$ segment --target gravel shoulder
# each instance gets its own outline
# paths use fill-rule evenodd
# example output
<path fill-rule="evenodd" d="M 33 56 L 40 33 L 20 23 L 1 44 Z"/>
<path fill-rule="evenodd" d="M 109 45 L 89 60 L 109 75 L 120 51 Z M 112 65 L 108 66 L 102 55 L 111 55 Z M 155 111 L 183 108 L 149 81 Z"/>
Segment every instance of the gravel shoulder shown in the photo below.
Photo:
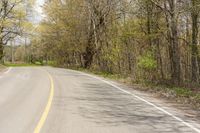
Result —
<path fill-rule="evenodd" d="M 0 73 L 1 73 L 5 71 L 6 71 L 7 67 L 4 66 L 0 64 Z"/>
<path fill-rule="evenodd" d="M 195 97 L 196 96 L 200 96 L 199 92 L 198 94 L 197 92 L 194 97 L 193 95 L 193 91 L 191 94 L 187 91 L 187 87 L 186 89 L 182 88 L 170 88 L 166 86 L 146 85 L 138 84 L 134 84 L 131 80 L 131 78 L 119 78 L 114 75 L 106 75 L 93 72 L 86 70 L 81 70 L 81 71 L 94 75 L 105 78 L 105 79 L 115 83 L 121 85 L 125 87 L 129 90 L 135 91 L 146 95 L 144 96 L 151 98 L 148 100 L 152 101 L 161 102 L 161 105 L 165 105 L 170 108 L 172 108 L 176 110 L 176 112 L 180 112 L 183 116 L 188 117 L 199 123 L 200 123 L 200 101 L 199 99 Z"/>

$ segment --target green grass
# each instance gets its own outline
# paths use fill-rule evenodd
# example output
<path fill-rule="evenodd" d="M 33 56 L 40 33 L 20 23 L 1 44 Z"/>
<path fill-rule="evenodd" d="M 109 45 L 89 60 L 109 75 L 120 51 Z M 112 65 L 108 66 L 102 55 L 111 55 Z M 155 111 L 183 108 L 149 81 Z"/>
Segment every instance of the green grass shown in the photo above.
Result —
<path fill-rule="evenodd" d="M 177 96 L 182 97 L 186 97 L 187 98 L 195 96 L 196 94 L 189 89 L 187 88 L 180 88 L 174 87 L 176 88 L 172 88 L 176 93 Z"/>
<path fill-rule="evenodd" d="M 147 88 L 146 90 L 149 90 L 155 92 L 153 93 L 158 93 L 171 99 L 172 100 L 176 100 L 180 102 L 185 104 L 186 103 L 191 105 L 196 108 L 200 109 L 200 92 L 192 90 L 192 88 L 177 87 L 170 85 L 172 86 L 159 84 L 154 85 L 156 84 L 145 84 L 144 86 L 148 87 Z M 168 96 L 165 95 L 168 94 Z"/>
<path fill-rule="evenodd" d="M 18 64 L 6 63 L 5 66 L 10 67 L 29 67 L 38 66 L 42 66 L 39 64 L 28 64 L 24 63 Z"/>
<path fill-rule="evenodd" d="M 56 66 L 56 62 L 52 61 L 48 61 L 47 64 L 50 66 Z"/>
<path fill-rule="evenodd" d="M 0 72 L 4 70 L 5 68 L 6 70 L 6 66 L 5 66 L 1 64 L 0 65 Z"/>
<path fill-rule="evenodd" d="M 194 98 L 196 101 L 200 101 L 200 94 L 196 94 L 194 97 Z"/>
<path fill-rule="evenodd" d="M 175 87 L 177 88 L 172 88 L 174 89 L 177 96 L 177 97 L 186 98 L 191 100 L 196 103 L 200 104 L 200 93 L 198 92 L 193 91 L 189 88 L 179 88 Z"/>

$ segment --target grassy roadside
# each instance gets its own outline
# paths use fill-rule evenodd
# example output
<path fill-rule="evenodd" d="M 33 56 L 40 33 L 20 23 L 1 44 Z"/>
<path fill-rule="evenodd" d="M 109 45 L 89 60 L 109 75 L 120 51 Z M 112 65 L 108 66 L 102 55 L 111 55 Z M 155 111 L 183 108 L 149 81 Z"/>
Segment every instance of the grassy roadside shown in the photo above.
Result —
<path fill-rule="evenodd" d="M 18 64 L 6 63 L 5 66 L 8 67 L 29 67 L 40 66 L 42 65 L 36 64 L 30 64 L 22 63 Z"/>
<path fill-rule="evenodd" d="M 1 64 L 0 65 L 0 72 L 1 72 L 6 69 L 6 66 L 5 66 Z"/>
<path fill-rule="evenodd" d="M 73 69 L 91 74 L 94 74 L 102 77 L 116 81 L 130 86 L 138 90 L 147 92 L 152 93 L 157 96 L 160 97 L 164 98 L 168 100 L 175 101 L 178 103 L 185 104 L 192 106 L 195 109 L 200 109 L 200 91 L 196 91 L 189 88 L 185 88 L 177 87 L 162 85 L 147 83 L 143 83 L 137 84 L 132 81 L 130 77 L 125 77 L 121 75 L 117 74 L 113 74 L 105 72 L 102 72 L 91 70 L 80 68 L 76 69 Z M 30 64 L 22 63 L 16 64 L 6 63 L 5 65 L 1 65 L 0 63 L 0 72 L 7 67 L 30 67 L 41 66 L 41 64 Z"/>
<path fill-rule="evenodd" d="M 130 77 L 124 77 L 120 75 L 116 74 L 112 74 L 104 72 L 97 72 L 97 71 L 82 69 L 74 69 L 76 70 L 88 73 L 93 74 L 109 79 L 128 85 L 138 90 L 148 92 L 153 94 L 158 97 L 173 101 L 181 104 L 187 105 L 195 109 L 200 109 L 200 91 L 196 91 L 189 88 L 176 87 L 170 86 L 146 83 L 143 83 L 137 84 L 132 81 Z"/>

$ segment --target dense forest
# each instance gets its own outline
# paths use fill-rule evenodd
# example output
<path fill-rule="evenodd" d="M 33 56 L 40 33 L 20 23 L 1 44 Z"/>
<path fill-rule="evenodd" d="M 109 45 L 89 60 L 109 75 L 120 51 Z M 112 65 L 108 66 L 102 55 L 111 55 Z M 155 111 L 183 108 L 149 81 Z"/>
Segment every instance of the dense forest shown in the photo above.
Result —
<path fill-rule="evenodd" d="M 199 26 L 200 0 L 47 0 L 43 8 L 45 16 L 38 26 L 37 31 L 31 38 L 31 45 L 29 46 L 29 61 L 47 61 L 53 63 L 58 66 L 62 66 L 72 68 L 83 68 L 131 77 L 134 82 L 149 81 L 155 83 L 161 83 L 182 86 L 195 86 L 200 84 L 200 62 L 199 39 L 200 39 Z M 6 14 L 4 10 L 0 10 L 2 15 Z M 2 39 L 2 30 L 0 33 Z M 2 40 L 0 45 L 2 48 Z"/>
<path fill-rule="evenodd" d="M 116 73 L 131 76 L 135 81 L 142 80 L 180 85 L 198 84 L 200 79 L 200 65 L 199 42 L 199 18 L 200 0 L 135 0 L 66 0 L 62 1 L 58 0 L 52 0 L 45 3 L 44 10 L 46 16 L 38 30 L 40 36 L 33 41 L 34 45 L 40 45 L 41 50 L 44 58 L 55 61 L 58 65 L 63 65 L 69 67 L 83 67 L 111 73 Z"/>

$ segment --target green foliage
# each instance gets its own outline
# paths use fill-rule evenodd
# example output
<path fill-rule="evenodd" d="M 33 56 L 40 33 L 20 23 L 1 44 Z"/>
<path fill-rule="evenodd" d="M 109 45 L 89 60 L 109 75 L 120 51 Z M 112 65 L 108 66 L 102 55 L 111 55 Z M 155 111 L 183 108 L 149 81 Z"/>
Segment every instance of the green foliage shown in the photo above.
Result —
<path fill-rule="evenodd" d="M 57 66 L 56 62 L 54 61 L 49 61 L 42 63 L 45 64 L 49 66 L 53 66 L 51 67 Z"/>
<path fill-rule="evenodd" d="M 6 63 L 5 66 L 10 67 L 28 67 L 32 66 L 30 67 L 37 66 L 41 66 L 38 64 L 32 64 L 20 63 L 18 64 Z"/>
<path fill-rule="evenodd" d="M 147 52 L 147 53 L 140 57 L 137 65 L 138 65 L 139 68 L 149 71 L 154 70 L 157 68 L 157 63 L 153 56 L 152 52 Z"/>
<path fill-rule="evenodd" d="M 197 99 L 195 100 L 200 102 L 200 94 L 196 94 L 194 97 L 194 99 Z"/>
<path fill-rule="evenodd" d="M 190 97 L 194 95 L 194 94 L 190 89 L 186 88 L 174 88 L 175 91 L 177 96 L 182 97 Z"/>

